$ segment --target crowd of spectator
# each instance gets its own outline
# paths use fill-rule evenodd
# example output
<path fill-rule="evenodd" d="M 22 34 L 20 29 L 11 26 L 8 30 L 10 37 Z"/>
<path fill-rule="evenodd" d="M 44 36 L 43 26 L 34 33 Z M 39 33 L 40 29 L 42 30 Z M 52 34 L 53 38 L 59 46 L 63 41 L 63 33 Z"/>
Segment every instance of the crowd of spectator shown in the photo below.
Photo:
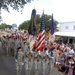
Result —
<path fill-rule="evenodd" d="M 67 75 L 75 75 L 75 50 L 73 46 L 74 45 L 67 44 L 61 43 L 63 44 L 59 44 L 55 42 L 52 44 L 51 44 L 50 48 L 50 52 L 51 50 L 53 55 L 54 53 L 58 54 L 54 57 L 56 57 L 55 62 L 54 68 L 55 67 L 56 68 L 64 74 Z"/>

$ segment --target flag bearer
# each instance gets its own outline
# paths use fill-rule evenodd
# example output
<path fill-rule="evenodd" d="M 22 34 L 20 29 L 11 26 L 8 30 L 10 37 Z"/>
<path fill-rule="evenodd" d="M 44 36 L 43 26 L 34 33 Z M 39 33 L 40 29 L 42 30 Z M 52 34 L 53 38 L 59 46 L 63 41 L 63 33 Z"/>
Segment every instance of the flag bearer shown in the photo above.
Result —
<path fill-rule="evenodd" d="M 16 57 L 16 63 L 17 75 L 21 75 L 22 66 L 24 62 L 24 54 L 21 47 L 18 47 L 18 51 Z"/>
<path fill-rule="evenodd" d="M 40 69 L 43 69 L 41 68 L 42 66 L 42 58 L 40 50 L 37 55 L 37 74 L 39 75 Z"/>
<path fill-rule="evenodd" d="M 37 75 L 38 68 L 37 67 L 37 56 L 38 54 L 36 50 L 33 55 L 34 55 L 34 63 L 35 71 L 35 75 Z"/>
<path fill-rule="evenodd" d="M 33 55 L 31 51 L 30 51 L 28 55 L 29 63 L 28 61 L 29 65 L 28 63 L 29 71 L 29 75 L 30 75 L 30 74 L 32 70 L 31 70 L 33 66 Z"/>
<path fill-rule="evenodd" d="M 43 75 L 45 75 L 45 74 L 46 62 L 45 55 L 46 55 L 45 51 L 43 52 L 42 53 L 42 65 L 43 71 Z"/>
<path fill-rule="evenodd" d="M 25 75 L 29 75 L 29 60 L 28 55 L 29 51 L 28 50 L 25 54 L 24 52 L 24 63 L 25 71 Z"/>

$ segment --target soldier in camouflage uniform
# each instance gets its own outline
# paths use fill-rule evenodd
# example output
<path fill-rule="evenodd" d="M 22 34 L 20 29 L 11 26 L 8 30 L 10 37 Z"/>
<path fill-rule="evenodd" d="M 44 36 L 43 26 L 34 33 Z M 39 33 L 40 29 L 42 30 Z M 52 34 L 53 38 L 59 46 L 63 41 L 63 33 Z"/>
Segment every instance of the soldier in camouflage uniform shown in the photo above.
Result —
<path fill-rule="evenodd" d="M 13 55 L 12 45 L 12 41 L 11 37 L 8 37 L 8 41 L 7 39 L 8 45 L 8 51 L 9 55 Z"/>
<path fill-rule="evenodd" d="M 2 44 L 2 51 L 3 49 L 6 55 L 6 49 L 5 46 L 6 46 L 5 42 L 6 44 L 5 39 L 3 36 L 1 40 Z"/>
<path fill-rule="evenodd" d="M 6 54 L 7 58 L 9 55 L 9 45 L 8 38 L 5 39 L 5 44 Z"/>
<path fill-rule="evenodd" d="M 27 51 L 24 55 L 24 63 L 25 71 L 25 75 L 29 75 L 29 60 L 28 55 L 29 51 Z"/>
<path fill-rule="evenodd" d="M 29 49 L 27 44 L 24 40 L 23 46 L 22 44 L 23 52 L 25 53 L 26 55 L 26 53 Z"/>
<path fill-rule="evenodd" d="M 16 54 L 15 56 L 15 50 L 17 50 L 17 48 L 15 48 L 15 43 L 14 39 L 11 39 L 11 44 L 10 42 L 11 46 L 11 53 L 15 58 Z"/>
<path fill-rule="evenodd" d="M 46 65 L 46 59 L 45 58 L 46 52 L 44 52 L 46 51 L 42 52 L 42 65 L 43 71 L 43 75 L 45 75 L 45 71 Z"/>
<path fill-rule="evenodd" d="M 45 59 L 46 69 L 46 71 L 48 66 L 49 68 L 49 73 L 48 74 L 50 75 L 51 67 L 51 60 L 52 62 L 51 57 L 48 51 L 47 50 L 45 57 Z"/>
<path fill-rule="evenodd" d="M 29 75 L 30 75 L 30 74 L 32 70 L 31 70 L 33 66 L 33 53 L 30 51 L 28 55 L 29 62 L 28 63 L 29 71 Z"/>
<path fill-rule="evenodd" d="M 14 56 L 18 55 L 17 54 L 17 48 L 20 47 L 20 40 L 18 38 L 14 38 L 14 42 L 13 40 L 14 46 Z"/>
<path fill-rule="evenodd" d="M 41 52 L 36 52 L 36 56 L 34 61 L 35 65 L 35 75 L 39 75 L 40 69 L 42 67 L 41 64 L 42 66 L 42 61 Z"/>
<path fill-rule="evenodd" d="M 16 57 L 16 63 L 17 75 L 21 75 L 22 66 L 24 62 L 24 54 L 21 47 L 19 47 L 18 50 Z"/>
<path fill-rule="evenodd" d="M 35 71 L 35 75 L 37 75 L 37 69 L 38 71 L 37 64 L 37 54 L 39 54 L 35 51 L 33 55 L 34 55 L 34 63 Z"/>
<path fill-rule="evenodd" d="M 16 57 L 17 51 L 17 47 L 18 49 L 17 45 L 16 40 L 17 39 L 13 38 L 13 42 L 14 48 L 13 46 L 14 50 L 14 57 Z"/>

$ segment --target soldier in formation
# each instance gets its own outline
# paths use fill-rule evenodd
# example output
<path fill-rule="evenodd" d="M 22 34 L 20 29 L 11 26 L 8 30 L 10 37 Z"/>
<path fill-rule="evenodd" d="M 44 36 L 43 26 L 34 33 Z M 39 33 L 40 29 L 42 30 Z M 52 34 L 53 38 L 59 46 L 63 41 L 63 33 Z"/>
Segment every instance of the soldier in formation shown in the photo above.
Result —
<path fill-rule="evenodd" d="M 17 75 L 21 75 L 22 67 L 22 66 L 24 63 L 24 54 L 21 47 L 18 47 L 17 51 L 16 60 L 16 65 Z"/>
<path fill-rule="evenodd" d="M 40 69 L 41 68 L 42 69 L 41 72 L 42 70 L 41 75 L 46 75 L 46 70 L 48 66 L 49 68 L 49 74 L 48 75 L 50 74 L 51 66 L 52 62 L 54 61 L 51 57 L 51 55 L 49 51 L 48 52 L 48 48 L 44 48 L 46 49 L 42 52 L 38 51 L 38 53 L 36 50 L 32 51 L 31 52 L 28 43 L 27 45 L 27 40 L 26 39 L 16 38 L 10 38 L 12 37 L 8 38 L 10 39 L 4 38 L 2 40 L 3 45 L 2 43 L 3 47 L 2 45 L 3 49 L 4 50 L 5 50 L 6 55 L 12 55 L 13 52 L 13 54 L 16 59 L 16 63 L 17 75 L 21 75 L 21 72 L 23 63 L 24 63 L 25 73 L 25 75 L 30 75 L 33 67 L 34 67 L 34 73 L 35 71 L 34 75 L 39 75 Z"/>

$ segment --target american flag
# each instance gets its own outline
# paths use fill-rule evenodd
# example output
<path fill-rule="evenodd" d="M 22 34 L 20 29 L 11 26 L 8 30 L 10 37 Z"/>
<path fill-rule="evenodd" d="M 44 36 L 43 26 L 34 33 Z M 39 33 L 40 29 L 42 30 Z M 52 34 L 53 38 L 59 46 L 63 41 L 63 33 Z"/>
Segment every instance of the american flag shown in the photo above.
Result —
<path fill-rule="evenodd" d="M 37 51 L 43 51 L 43 50 L 45 43 L 45 30 L 44 17 L 44 11 L 41 19 L 40 28 L 40 30 L 38 34 L 36 47 Z"/>

